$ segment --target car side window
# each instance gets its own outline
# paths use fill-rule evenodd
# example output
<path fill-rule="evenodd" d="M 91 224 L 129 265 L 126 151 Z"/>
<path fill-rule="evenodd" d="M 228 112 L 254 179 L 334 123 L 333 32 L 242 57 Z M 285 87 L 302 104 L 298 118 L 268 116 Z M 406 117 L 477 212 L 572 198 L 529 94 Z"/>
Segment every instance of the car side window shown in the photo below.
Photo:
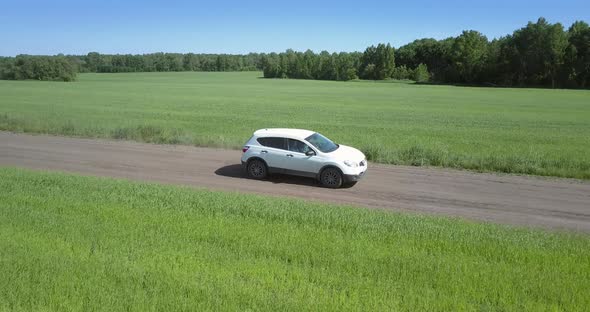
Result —
<path fill-rule="evenodd" d="M 293 139 L 288 139 L 288 150 L 294 152 L 302 153 L 304 154 L 312 149 L 306 144 L 300 141 Z"/>
<path fill-rule="evenodd" d="M 286 142 L 285 138 L 275 137 L 265 137 L 263 138 L 258 138 L 257 141 L 262 145 L 268 147 L 286 150 Z"/>

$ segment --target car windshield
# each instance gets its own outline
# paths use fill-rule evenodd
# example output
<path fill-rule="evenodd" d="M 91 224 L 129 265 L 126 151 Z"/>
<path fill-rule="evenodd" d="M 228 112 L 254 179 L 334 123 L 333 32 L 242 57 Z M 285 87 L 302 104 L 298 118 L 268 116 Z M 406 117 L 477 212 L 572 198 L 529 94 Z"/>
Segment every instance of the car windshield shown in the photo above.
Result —
<path fill-rule="evenodd" d="M 333 142 L 319 133 L 314 133 L 314 134 L 306 138 L 305 140 L 324 153 L 328 153 L 334 151 L 338 149 L 339 145 Z"/>

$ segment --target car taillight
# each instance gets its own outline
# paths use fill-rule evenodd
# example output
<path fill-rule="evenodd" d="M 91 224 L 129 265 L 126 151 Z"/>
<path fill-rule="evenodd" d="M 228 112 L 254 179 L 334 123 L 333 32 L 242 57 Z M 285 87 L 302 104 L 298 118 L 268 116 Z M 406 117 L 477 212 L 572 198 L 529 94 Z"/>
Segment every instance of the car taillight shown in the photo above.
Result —
<path fill-rule="evenodd" d="M 242 148 L 242 152 L 245 153 L 249 148 L 249 146 L 245 146 Z"/>

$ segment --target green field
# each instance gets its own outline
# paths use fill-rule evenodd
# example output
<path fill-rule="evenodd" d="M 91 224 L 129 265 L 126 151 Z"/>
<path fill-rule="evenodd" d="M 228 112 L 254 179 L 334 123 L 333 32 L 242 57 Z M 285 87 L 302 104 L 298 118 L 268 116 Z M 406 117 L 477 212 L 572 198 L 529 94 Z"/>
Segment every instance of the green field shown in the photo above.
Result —
<path fill-rule="evenodd" d="M 492 311 L 582 311 L 590 307 L 590 237 L 581 234 L 555 233 L 442 218 L 309 203 L 303 201 L 227 193 L 108 179 L 0 168 L 0 310 L 123 310 L 146 311 L 198 310 L 285 310 L 444 311 L 467 310 Z"/>
<path fill-rule="evenodd" d="M 27 132 L 137 140 L 149 142 L 229 147 L 240 147 L 255 129 L 269 127 L 297 127 L 317 130 L 339 142 L 361 148 L 372 161 L 396 164 L 428 165 L 514 173 L 519 173 L 590 179 L 590 90 L 510 89 L 419 85 L 397 82 L 342 82 L 260 79 L 261 74 L 254 72 L 230 73 L 208 73 L 184 72 L 175 73 L 81 74 L 77 83 L 27 81 L 0 81 L 0 129 Z"/>

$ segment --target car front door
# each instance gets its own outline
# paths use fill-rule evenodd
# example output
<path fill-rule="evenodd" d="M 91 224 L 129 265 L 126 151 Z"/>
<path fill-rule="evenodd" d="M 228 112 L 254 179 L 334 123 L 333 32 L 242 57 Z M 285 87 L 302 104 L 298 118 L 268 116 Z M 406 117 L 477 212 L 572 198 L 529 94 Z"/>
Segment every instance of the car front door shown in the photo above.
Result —
<path fill-rule="evenodd" d="M 301 141 L 293 139 L 287 139 L 287 147 L 286 160 L 283 165 L 285 169 L 290 171 L 290 173 L 295 174 L 309 176 L 315 176 L 321 166 L 321 161 L 318 156 L 315 155 L 315 151 L 308 145 Z M 305 155 L 309 151 L 314 152 L 314 155 Z"/>

